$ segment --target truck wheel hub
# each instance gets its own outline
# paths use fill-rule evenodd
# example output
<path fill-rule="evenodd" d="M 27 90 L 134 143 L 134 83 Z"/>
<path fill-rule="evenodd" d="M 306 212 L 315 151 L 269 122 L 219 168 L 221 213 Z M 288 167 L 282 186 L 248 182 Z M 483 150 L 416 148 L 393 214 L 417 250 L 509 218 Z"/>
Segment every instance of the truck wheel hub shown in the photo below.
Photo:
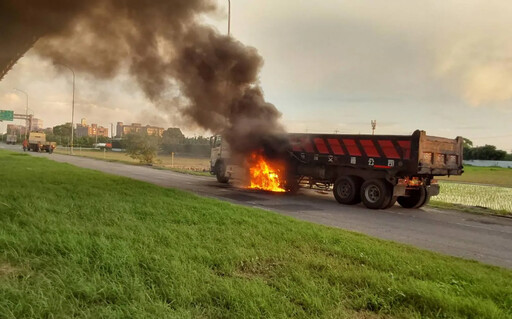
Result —
<path fill-rule="evenodd" d="M 352 190 L 351 186 L 347 183 L 341 183 L 338 187 L 338 194 L 343 198 L 347 198 L 351 195 L 352 191 Z"/>
<path fill-rule="evenodd" d="M 376 203 L 380 198 L 381 194 L 380 190 L 377 186 L 373 185 L 369 185 L 365 190 L 365 196 L 368 201 L 372 203 Z"/>

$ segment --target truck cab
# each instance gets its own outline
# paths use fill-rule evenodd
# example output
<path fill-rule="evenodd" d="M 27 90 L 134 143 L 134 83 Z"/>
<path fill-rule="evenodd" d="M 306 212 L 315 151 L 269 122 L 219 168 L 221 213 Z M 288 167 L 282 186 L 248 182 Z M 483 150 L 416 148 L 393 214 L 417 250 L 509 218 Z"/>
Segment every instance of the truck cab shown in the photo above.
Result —
<path fill-rule="evenodd" d="M 232 169 L 229 162 L 230 155 L 230 151 L 229 146 L 219 134 L 210 138 L 211 153 L 210 158 L 210 172 L 212 175 L 216 175 L 217 180 L 222 183 L 227 183 L 231 177 L 232 173 Z"/>

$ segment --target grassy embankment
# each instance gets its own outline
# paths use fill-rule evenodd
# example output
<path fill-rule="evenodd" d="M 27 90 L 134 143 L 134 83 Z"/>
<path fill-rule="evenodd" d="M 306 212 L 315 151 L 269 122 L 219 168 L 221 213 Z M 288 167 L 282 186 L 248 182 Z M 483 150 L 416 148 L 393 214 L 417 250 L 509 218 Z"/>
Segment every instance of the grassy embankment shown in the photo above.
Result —
<path fill-rule="evenodd" d="M 141 182 L 29 156 L 0 151 L 0 178 L 2 185 L 0 204 L 0 318 L 42 317 L 197 317 L 224 318 L 271 317 L 402 318 L 506 318 L 512 316 L 512 271 L 445 256 L 353 233 L 299 221 L 269 212 L 235 205 Z"/>
<path fill-rule="evenodd" d="M 203 175 L 212 176 L 209 172 L 210 167 L 209 158 L 200 158 L 177 156 L 171 157 L 171 155 L 158 155 L 153 166 L 156 168 L 167 169 L 179 172 L 197 175 Z M 74 153 L 76 156 L 80 156 L 122 163 L 138 165 L 139 161 L 130 157 L 123 152 L 116 152 L 108 151 L 104 152 L 100 150 L 80 150 L 80 148 L 75 148 Z M 68 150 L 64 148 L 57 148 L 54 153 L 63 154 L 69 154 Z"/>

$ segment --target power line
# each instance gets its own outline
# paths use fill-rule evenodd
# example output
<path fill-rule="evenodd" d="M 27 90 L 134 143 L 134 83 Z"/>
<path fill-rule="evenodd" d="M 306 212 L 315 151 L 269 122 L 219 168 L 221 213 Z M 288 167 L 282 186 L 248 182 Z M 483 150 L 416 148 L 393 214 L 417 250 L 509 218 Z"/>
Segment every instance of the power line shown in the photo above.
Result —
<path fill-rule="evenodd" d="M 471 139 L 482 139 L 493 138 L 508 137 L 512 137 L 512 134 L 507 134 L 509 135 L 492 136 L 480 137 L 468 137 Z"/>

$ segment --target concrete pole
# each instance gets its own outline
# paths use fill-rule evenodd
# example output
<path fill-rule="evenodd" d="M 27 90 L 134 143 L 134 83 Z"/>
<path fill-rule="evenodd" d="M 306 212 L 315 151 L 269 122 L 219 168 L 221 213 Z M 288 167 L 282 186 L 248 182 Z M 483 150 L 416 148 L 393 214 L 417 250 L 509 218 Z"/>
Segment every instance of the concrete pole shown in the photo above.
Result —
<path fill-rule="evenodd" d="M 75 90 L 75 73 L 72 68 L 62 63 L 55 63 L 56 65 L 60 65 L 65 67 L 71 71 L 73 76 L 73 82 L 72 101 L 72 105 L 71 132 L 71 137 L 70 154 L 73 155 L 74 132 L 74 110 Z"/>
<path fill-rule="evenodd" d="M 230 22 L 231 18 L 230 20 L 231 14 L 231 2 L 232 1 L 228 0 L 228 36 L 230 36 Z"/>
<path fill-rule="evenodd" d="M 15 88 L 14 88 L 15 90 L 20 92 L 24 94 L 25 94 L 26 98 L 26 115 L 25 132 L 25 139 L 27 139 L 27 132 L 30 128 L 27 126 L 28 112 L 28 103 L 29 105 L 28 99 L 28 95 L 25 91 Z"/>

